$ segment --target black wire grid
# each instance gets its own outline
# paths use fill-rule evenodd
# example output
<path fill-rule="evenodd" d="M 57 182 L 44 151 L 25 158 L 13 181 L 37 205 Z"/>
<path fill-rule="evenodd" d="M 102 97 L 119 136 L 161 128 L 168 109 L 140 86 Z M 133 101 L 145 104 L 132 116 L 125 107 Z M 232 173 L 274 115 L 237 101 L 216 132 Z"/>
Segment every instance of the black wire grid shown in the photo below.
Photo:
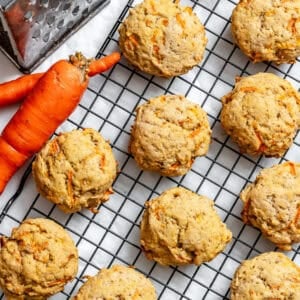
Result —
<path fill-rule="evenodd" d="M 87 210 L 71 215 L 64 214 L 53 205 L 39 196 L 36 191 L 31 176 L 30 165 L 26 170 L 16 193 L 4 208 L 0 216 L 0 235 L 10 235 L 11 229 L 19 225 L 22 220 L 31 217 L 43 217 L 53 219 L 67 229 L 75 241 L 79 251 L 79 271 L 75 280 L 68 284 L 63 292 L 54 296 L 53 299 L 68 299 L 77 292 L 83 281 L 83 275 L 95 275 L 99 269 L 118 263 L 131 265 L 151 279 L 156 288 L 158 299 L 229 299 L 230 292 L 229 287 L 234 272 L 242 260 L 249 258 L 263 252 L 277 250 L 275 246 L 262 237 L 258 230 L 243 224 L 240 215 L 242 205 L 238 194 L 248 183 L 253 181 L 260 170 L 286 160 L 299 161 L 298 156 L 300 149 L 300 135 L 296 136 L 293 144 L 282 159 L 256 158 L 240 154 L 236 146 L 221 129 L 219 117 L 221 106 L 220 98 L 232 89 L 235 77 L 263 72 L 272 72 L 291 81 L 297 89 L 300 85 L 299 61 L 293 65 L 275 66 L 271 64 L 252 64 L 233 43 L 230 32 L 230 15 L 238 0 L 186 0 L 181 3 L 192 7 L 206 27 L 206 33 L 209 40 L 203 62 L 187 74 L 167 80 L 151 76 L 134 70 L 124 59 L 108 72 L 92 78 L 89 87 L 77 109 L 57 132 L 80 128 L 91 127 L 100 131 L 105 138 L 109 139 L 120 168 L 120 172 L 113 186 L 114 192 L 109 201 L 102 205 L 98 214 L 94 214 Z M 145 201 L 158 195 L 171 186 L 181 186 L 214 199 L 216 209 L 233 234 L 233 239 L 226 249 L 213 260 L 200 266 L 164 267 L 146 259 L 139 246 L 139 225 Z M 189 99 L 201 105 L 208 114 L 213 134 L 213 140 L 208 154 L 196 160 L 191 171 L 182 177 L 169 178 L 142 171 L 137 167 L 127 148 L 136 107 L 151 98 L 163 94 L 179 94 L 183 94 Z M 118 49 L 118 28 L 130 8 L 140 1 L 129 1 L 98 53 L 98 57 L 109 53 Z M 292 251 L 285 253 L 294 261 L 300 263 L 299 246 L 295 245 Z"/>

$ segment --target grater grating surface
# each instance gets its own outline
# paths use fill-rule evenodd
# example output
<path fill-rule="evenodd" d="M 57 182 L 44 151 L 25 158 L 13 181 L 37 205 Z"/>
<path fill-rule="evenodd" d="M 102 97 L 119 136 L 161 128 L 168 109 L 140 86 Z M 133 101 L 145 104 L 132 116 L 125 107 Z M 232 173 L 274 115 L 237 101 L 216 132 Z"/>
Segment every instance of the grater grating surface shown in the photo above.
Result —
<path fill-rule="evenodd" d="M 85 211 L 72 215 L 63 214 L 56 207 L 40 197 L 36 192 L 29 168 L 25 172 L 18 191 L 0 214 L 0 234 L 9 235 L 12 227 L 17 226 L 24 219 L 30 217 L 46 217 L 54 220 L 66 228 L 76 242 L 80 254 L 79 271 L 76 279 L 65 287 L 64 292 L 54 296 L 53 299 L 68 299 L 77 292 L 83 281 L 83 275 L 95 275 L 99 269 L 118 263 L 135 266 L 137 270 L 147 275 L 155 285 L 159 299 L 171 300 L 176 299 L 229 299 L 229 287 L 233 273 L 241 261 L 260 253 L 277 249 L 262 237 L 258 230 L 243 224 L 240 215 L 242 205 L 238 195 L 248 182 L 252 182 L 261 169 L 286 160 L 299 161 L 300 137 L 298 133 L 291 148 L 282 159 L 255 158 L 240 154 L 238 150 L 221 128 L 219 118 L 221 105 L 220 98 L 233 88 L 235 76 L 254 74 L 260 71 L 273 72 L 290 81 L 296 88 L 300 87 L 300 64 L 277 66 L 270 64 L 251 64 L 233 44 L 230 33 L 230 14 L 238 0 L 184 0 L 182 4 L 192 6 L 206 27 L 206 32 L 209 40 L 203 62 L 187 74 L 168 80 L 154 77 L 135 71 L 123 60 L 110 71 L 93 78 L 85 95 L 77 109 L 57 131 L 66 131 L 80 127 L 92 127 L 100 131 L 110 142 L 121 170 L 114 184 L 114 193 L 109 201 L 101 206 L 99 214 L 95 214 Z M 143 211 L 144 201 L 157 196 L 166 189 L 178 185 L 185 187 L 214 199 L 217 211 L 233 233 L 233 239 L 224 252 L 218 255 L 214 260 L 199 267 L 194 266 L 176 267 L 162 267 L 153 262 L 146 260 L 139 246 L 139 224 Z M 150 98 L 166 93 L 181 93 L 191 100 L 200 104 L 208 114 L 213 133 L 213 140 L 208 155 L 196 160 L 191 171 L 183 177 L 165 178 L 139 169 L 127 150 L 131 126 L 133 122 L 135 108 Z M 118 49 L 118 27 L 128 12 L 129 8 L 141 1 L 129 1 L 99 52 L 98 57 Z M 293 250 L 285 254 L 300 265 L 299 245 L 294 245 Z"/>
<path fill-rule="evenodd" d="M 26 0 L 10 1 L 2 1 L 0 3 L 0 47 L 9 58 L 24 72 L 29 72 L 39 64 L 51 53 L 70 35 L 78 29 L 109 2 L 109 0 L 86 0 L 82 1 L 78 0 L 74 1 L 69 0 L 65 1 L 57 0 L 38 0 L 30 1 Z"/>

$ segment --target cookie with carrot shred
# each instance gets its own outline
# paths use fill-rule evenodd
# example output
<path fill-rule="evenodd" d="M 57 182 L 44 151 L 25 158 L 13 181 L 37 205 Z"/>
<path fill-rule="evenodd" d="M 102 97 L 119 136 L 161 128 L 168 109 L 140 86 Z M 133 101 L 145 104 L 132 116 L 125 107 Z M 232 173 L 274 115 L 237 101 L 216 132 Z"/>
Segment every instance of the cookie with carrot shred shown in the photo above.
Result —
<path fill-rule="evenodd" d="M 27 219 L 21 223 L 19 227 L 13 229 L 10 237 L 0 237 L 0 286 L 4 293 L 7 299 L 14 300 L 36 299 L 43 300 L 47 299 L 51 296 L 63 290 L 65 285 L 74 279 L 78 270 L 78 252 L 74 242 L 69 235 L 60 225 L 49 219 L 38 218 L 34 219 Z"/>
<path fill-rule="evenodd" d="M 254 182 L 246 187 L 241 193 L 240 197 L 244 204 L 242 215 L 243 221 L 261 230 L 262 234 L 282 250 L 291 250 L 292 244 L 300 242 L 300 163 L 286 162 L 281 164 L 262 170 Z"/>
<path fill-rule="evenodd" d="M 153 75 L 164 77 L 171 77 L 186 73 L 192 68 L 202 61 L 207 40 L 204 28 L 197 15 L 193 12 L 191 7 L 181 6 L 178 1 L 166 0 L 145 0 L 130 10 L 129 15 L 120 26 L 119 33 L 119 45 L 124 55 L 130 63 L 140 70 Z"/>
<path fill-rule="evenodd" d="M 129 149 L 137 163 L 143 170 L 148 170 L 158 172 L 164 176 L 178 176 L 186 174 L 190 169 L 196 157 L 205 155 L 207 153 L 211 139 L 211 132 L 206 112 L 197 104 L 190 101 L 182 95 L 163 95 L 155 98 L 151 99 L 146 103 L 138 107 L 134 124 L 131 131 L 131 137 Z"/>
<path fill-rule="evenodd" d="M 300 299 L 300 267 L 287 256 L 279 252 L 266 252 L 255 257 L 244 261 L 241 264 L 237 269 L 234 275 L 231 285 L 231 300 L 242 300 L 277 299 L 289 299 L 293 300 Z"/>
<path fill-rule="evenodd" d="M 295 63 L 296 59 L 300 54 L 300 0 L 240 0 L 233 12 L 232 17 L 232 34 L 237 44 L 244 53 L 254 62 L 271 61 L 277 64 L 290 63 Z"/>
<path fill-rule="evenodd" d="M 258 73 L 258 74 L 246 77 L 236 79 L 236 83 L 234 89 L 222 98 L 221 123 L 226 132 L 238 145 L 242 153 L 253 155 L 264 155 L 268 157 L 281 157 L 285 152 L 292 145 L 293 139 L 300 123 L 300 114 L 299 110 L 300 100 L 300 95 L 294 87 L 286 80 L 276 75 L 269 73 Z"/>
<path fill-rule="evenodd" d="M 38 190 L 42 196 L 54 203 L 63 211 L 67 213 L 71 213 L 76 212 L 84 208 L 88 208 L 95 210 L 97 206 L 103 202 L 107 201 L 112 193 L 112 184 L 117 174 L 117 163 L 115 159 L 111 148 L 108 142 L 102 137 L 100 133 L 93 129 L 83 129 L 64 133 L 49 141 L 37 155 L 32 165 L 33 176 Z"/>
<path fill-rule="evenodd" d="M 130 300 L 157 300 L 155 289 L 151 281 L 142 274 L 134 269 L 134 268 L 121 265 L 115 265 L 108 269 L 103 268 L 96 276 L 88 276 L 88 280 L 81 286 L 77 295 L 72 300 L 89 300 L 94 299 L 115 300 L 119 299 Z"/>
<path fill-rule="evenodd" d="M 163 265 L 182 265 L 193 264 L 198 265 L 210 261 L 223 251 L 232 238 L 232 234 L 222 221 L 214 208 L 213 201 L 204 196 L 199 195 L 182 187 L 176 187 L 167 190 L 158 197 L 147 202 L 141 223 L 141 235 L 140 240 L 142 249 L 147 258 L 155 261 Z"/>

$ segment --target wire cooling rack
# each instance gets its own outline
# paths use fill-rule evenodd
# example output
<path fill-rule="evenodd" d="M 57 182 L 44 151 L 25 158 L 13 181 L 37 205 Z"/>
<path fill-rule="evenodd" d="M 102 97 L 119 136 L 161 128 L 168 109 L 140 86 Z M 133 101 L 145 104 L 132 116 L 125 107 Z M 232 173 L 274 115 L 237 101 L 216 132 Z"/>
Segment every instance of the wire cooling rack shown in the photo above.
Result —
<path fill-rule="evenodd" d="M 229 286 L 235 270 L 241 261 L 266 251 L 277 250 L 273 245 L 262 237 L 259 231 L 242 223 L 240 215 L 242 206 L 238 194 L 248 183 L 253 181 L 260 170 L 285 160 L 299 161 L 300 141 L 299 133 L 295 138 L 294 144 L 282 159 L 255 158 L 240 154 L 236 146 L 221 129 L 219 117 L 221 106 L 220 98 L 232 89 L 235 77 L 263 72 L 272 72 L 289 80 L 298 89 L 300 85 L 300 63 L 278 67 L 271 64 L 251 64 L 233 43 L 230 32 L 230 15 L 237 1 L 225 0 L 185 0 L 181 4 L 191 6 L 205 25 L 209 42 L 207 46 L 203 62 L 187 74 L 168 80 L 150 76 L 136 71 L 123 60 L 107 73 L 94 77 L 78 108 L 57 132 L 66 131 L 80 127 L 91 127 L 100 131 L 110 142 L 121 170 L 114 184 L 114 192 L 109 201 L 102 205 L 98 214 L 84 211 L 71 215 L 66 215 L 37 194 L 31 177 L 30 166 L 26 169 L 19 188 L 0 216 L 1 227 L 0 234 L 9 236 L 12 228 L 18 226 L 21 221 L 30 217 L 43 217 L 53 219 L 67 229 L 75 241 L 79 251 L 79 271 L 75 280 L 68 284 L 63 292 L 52 297 L 52 299 L 68 299 L 75 294 L 82 284 L 84 275 L 95 275 L 99 269 L 118 263 L 131 265 L 151 279 L 156 288 L 158 298 L 167 300 L 180 299 L 229 299 L 230 293 Z M 139 225 L 145 201 L 158 195 L 168 188 L 179 185 L 214 199 L 217 211 L 233 233 L 233 239 L 224 252 L 220 254 L 212 261 L 199 266 L 163 267 L 146 259 L 139 247 Z M 169 178 L 148 172 L 141 171 L 128 153 L 128 144 L 135 108 L 152 97 L 168 93 L 175 94 L 179 93 L 202 106 L 208 114 L 213 133 L 213 140 L 208 154 L 194 162 L 192 170 L 182 177 Z M 118 27 L 127 14 L 130 7 L 141 1 L 129 1 L 99 52 L 98 57 L 118 49 Z M 292 251 L 285 253 L 296 262 L 300 263 L 299 246 L 295 245 Z"/>

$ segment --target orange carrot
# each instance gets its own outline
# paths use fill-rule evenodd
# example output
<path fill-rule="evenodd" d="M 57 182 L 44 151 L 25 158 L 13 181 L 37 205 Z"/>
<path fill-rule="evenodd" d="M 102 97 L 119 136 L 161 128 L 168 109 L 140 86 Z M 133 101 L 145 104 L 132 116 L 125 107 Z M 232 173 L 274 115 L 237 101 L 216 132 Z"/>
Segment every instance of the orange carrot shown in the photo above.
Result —
<path fill-rule="evenodd" d="M 36 73 L 38 74 L 33 74 L 27 75 L 20 77 L 17 79 L 4 83 L 0 84 L 0 107 L 3 106 L 7 105 L 12 104 L 21 100 L 31 91 L 37 82 L 43 74 L 41 73 Z"/>
<path fill-rule="evenodd" d="M 30 156 L 38 152 L 60 124 L 67 118 L 76 107 L 88 85 L 89 78 L 87 72 L 90 62 L 85 59 L 82 55 L 78 54 L 71 57 L 70 61 L 62 60 L 56 63 L 39 79 L 37 83 L 26 97 L 23 103 L 4 129 L 0 138 L 0 194 L 2 193 L 8 181 Z M 108 69 L 108 63 L 101 66 L 102 70 Z"/>
<path fill-rule="evenodd" d="M 23 100 L 26 95 L 30 92 L 38 81 L 43 75 L 43 73 L 37 73 L 35 74 L 23 75 L 17 79 L 7 82 L 0 84 L 0 107 L 12 104 Z M 116 52 L 111 54 L 100 59 L 95 60 L 91 60 L 87 72 L 90 77 L 108 70 L 120 60 L 120 53 Z"/>

